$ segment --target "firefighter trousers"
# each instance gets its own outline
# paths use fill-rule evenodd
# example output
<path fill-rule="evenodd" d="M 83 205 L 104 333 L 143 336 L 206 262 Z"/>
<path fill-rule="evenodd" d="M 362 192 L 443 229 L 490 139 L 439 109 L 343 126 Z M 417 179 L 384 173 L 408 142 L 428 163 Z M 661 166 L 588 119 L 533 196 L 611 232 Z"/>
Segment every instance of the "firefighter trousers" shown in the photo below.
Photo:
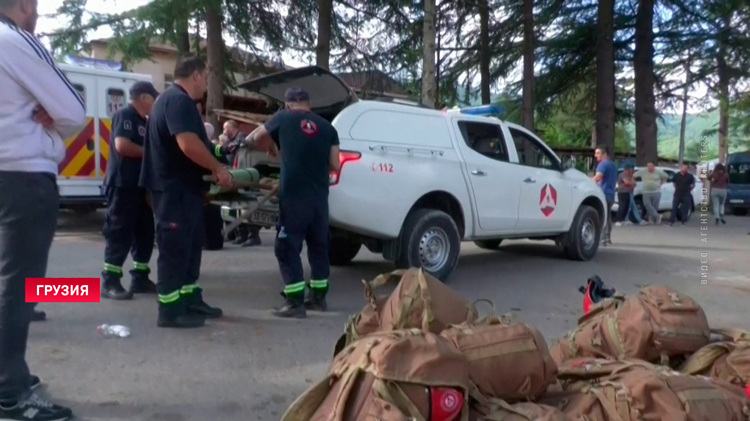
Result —
<path fill-rule="evenodd" d="M 160 304 L 169 305 L 201 299 L 201 291 L 197 284 L 200 274 L 203 240 L 205 234 L 203 216 L 204 199 L 202 195 L 188 191 L 187 190 L 152 191 L 152 197 L 156 221 L 156 236 L 159 253 L 157 263 L 157 291 Z"/>
<path fill-rule="evenodd" d="M 103 233 L 106 240 L 103 274 L 105 282 L 110 281 L 119 281 L 123 274 L 122 266 L 130 252 L 133 262 L 133 268 L 131 274 L 135 280 L 141 277 L 147 278 L 150 272 L 149 263 L 153 252 L 155 231 L 153 212 L 147 200 L 147 192 L 140 188 L 124 188 L 115 187 L 107 189 L 108 206 L 105 218 Z"/>
<path fill-rule="evenodd" d="M 275 246 L 275 252 L 285 287 L 283 293 L 288 300 L 295 303 L 304 300 L 305 290 L 308 286 L 314 297 L 324 298 L 330 286 L 328 280 L 330 272 L 328 248 L 329 248 L 329 218 L 327 197 L 311 199 L 290 199 L 281 197 L 279 208 L 279 218 Z M 307 246 L 308 261 L 311 268 L 311 279 L 308 285 L 305 281 L 304 272 L 300 255 L 303 247 L 303 241 Z"/>

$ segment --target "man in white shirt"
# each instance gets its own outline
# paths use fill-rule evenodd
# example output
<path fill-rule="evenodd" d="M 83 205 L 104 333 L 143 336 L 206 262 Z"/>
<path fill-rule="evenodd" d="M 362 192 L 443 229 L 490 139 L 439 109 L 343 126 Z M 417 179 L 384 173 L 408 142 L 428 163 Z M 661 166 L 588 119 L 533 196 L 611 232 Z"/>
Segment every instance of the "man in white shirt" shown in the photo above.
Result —
<path fill-rule="evenodd" d="M 25 278 L 45 278 L 49 252 L 55 232 L 59 201 L 56 179 L 59 164 L 65 156 L 66 150 L 63 140 L 79 131 L 85 124 L 85 102 L 57 66 L 47 50 L 33 35 L 38 17 L 36 0 L 0 0 L 0 84 L 2 91 L 0 98 L 0 201 L 0 420 L 60 421 L 72 418 L 72 410 L 51 403 L 35 394 L 32 389 L 40 384 L 39 378 L 31 375 L 25 359 L 25 352 L 34 304 L 25 302 Z"/>

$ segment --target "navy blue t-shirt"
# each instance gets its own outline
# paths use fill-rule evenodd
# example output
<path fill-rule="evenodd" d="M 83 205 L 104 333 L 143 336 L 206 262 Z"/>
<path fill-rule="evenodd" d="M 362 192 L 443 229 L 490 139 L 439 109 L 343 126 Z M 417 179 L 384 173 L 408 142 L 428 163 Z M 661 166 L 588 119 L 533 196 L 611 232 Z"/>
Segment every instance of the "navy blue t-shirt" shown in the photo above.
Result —
<path fill-rule="evenodd" d="M 264 125 L 270 135 L 279 148 L 281 157 L 280 194 L 281 199 L 327 199 L 329 188 L 330 147 L 340 145 L 337 131 L 327 120 L 310 111 L 282 110 L 272 116 Z"/>
<path fill-rule="evenodd" d="M 193 133 L 201 139 L 208 149 L 212 149 L 205 127 L 197 108 L 196 103 L 179 85 L 174 85 L 159 95 L 154 105 L 148 121 L 143 163 L 140 180 L 140 186 L 153 191 L 184 190 L 199 194 L 205 193 L 210 185 L 201 178 L 210 172 L 192 161 L 184 154 L 177 143 L 176 136 L 181 133 Z"/>
<path fill-rule="evenodd" d="M 603 177 L 598 183 L 606 197 L 614 198 L 617 179 L 617 169 L 615 163 L 608 159 L 599 163 L 596 170 L 597 174 L 601 173 Z"/>
<path fill-rule="evenodd" d="M 128 105 L 114 114 L 112 118 L 112 129 L 110 147 L 110 156 L 108 162 L 104 184 L 108 187 L 129 188 L 138 187 L 142 163 L 142 159 L 138 158 L 126 157 L 120 156 L 116 149 L 115 142 L 117 137 L 125 138 L 140 146 L 144 145 L 146 133 L 147 120 L 138 113 L 132 105 Z"/>

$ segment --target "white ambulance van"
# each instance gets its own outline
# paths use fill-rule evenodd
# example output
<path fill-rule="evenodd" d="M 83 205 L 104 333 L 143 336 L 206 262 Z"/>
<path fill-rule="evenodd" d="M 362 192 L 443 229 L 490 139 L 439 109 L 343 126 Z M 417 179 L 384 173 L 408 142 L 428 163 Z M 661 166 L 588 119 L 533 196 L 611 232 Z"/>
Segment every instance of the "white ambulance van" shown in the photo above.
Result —
<path fill-rule="evenodd" d="M 129 89 L 137 81 L 152 81 L 151 76 L 124 72 L 99 67 L 67 64 L 59 64 L 60 69 L 66 74 L 71 83 L 79 92 L 85 101 L 87 121 L 86 126 L 77 134 L 65 139 L 66 149 L 66 158 L 59 164 L 58 182 L 61 199 L 61 207 L 81 212 L 91 211 L 104 206 L 106 201 L 102 187 L 109 157 L 111 140 L 112 118 L 114 113 L 129 103 Z"/>

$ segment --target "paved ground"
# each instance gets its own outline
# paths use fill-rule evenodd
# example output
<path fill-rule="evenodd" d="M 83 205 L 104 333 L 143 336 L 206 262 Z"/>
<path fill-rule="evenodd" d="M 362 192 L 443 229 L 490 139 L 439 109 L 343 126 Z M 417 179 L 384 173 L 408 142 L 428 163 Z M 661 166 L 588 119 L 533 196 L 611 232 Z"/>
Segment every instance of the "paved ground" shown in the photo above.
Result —
<path fill-rule="evenodd" d="M 81 420 L 233 421 L 238 420 L 276 421 L 293 398 L 325 373 L 333 346 L 349 314 L 358 311 L 363 305 L 361 281 L 391 269 L 379 256 L 362 251 L 352 267 L 333 269 L 330 314 L 312 314 L 304 321 L 275 320 L 266 311 L 278 303 L 280 282 L 275 263 L 270 232 L 264 232 L 264 246 L 254 250 L 231 248 L 204 254 L 202 283 L 209 303 L 223 307 L 228 317 L 202 329 L 184 331 L 156 329 L 156 305 L 153 299 L 141 297 L 131 302 L 105 302 L 93 304 L 42 304 L 50 320 L 32 325 L 28 357 L 32 371 L 46 380 L 48 394 L 72 406 Z M 466 243 L 458 269 L 449 284 L 470 299 L 490 298 L 501 313 L 513 310 L 527 322 L 540 328 L 550 341 L 572 327 L 581 307 L 581 295 L 576 291 L 589 275 L 598 274 L 609 284 L 627 292 L 647 283 L 666 283 L 699 300 L 713 323 L 750 327 L 750 261 L 748 257 L 750 218 L 730 218 L 727 226 L 701 225 L 697 217 L 686 227 L 618 227 L 613 235 L 614 246 L 601 250 L 593 262 L 567 262 L 550 242 L 511 241 L 497 252 L 482 251 Z M 102 215 L 63 218 L 51 255 L 49 277 L 99 276 L 104 243 L 96 232 Z M 125 339 L 101 339 L 94 329 L 103 322 L 129 325 L 134 335 Z M 701 283 L 701 265 L 708 276 L 706 285 Z M 701 264 L 701 253 L 707 253 L 707 264 Z"/>

